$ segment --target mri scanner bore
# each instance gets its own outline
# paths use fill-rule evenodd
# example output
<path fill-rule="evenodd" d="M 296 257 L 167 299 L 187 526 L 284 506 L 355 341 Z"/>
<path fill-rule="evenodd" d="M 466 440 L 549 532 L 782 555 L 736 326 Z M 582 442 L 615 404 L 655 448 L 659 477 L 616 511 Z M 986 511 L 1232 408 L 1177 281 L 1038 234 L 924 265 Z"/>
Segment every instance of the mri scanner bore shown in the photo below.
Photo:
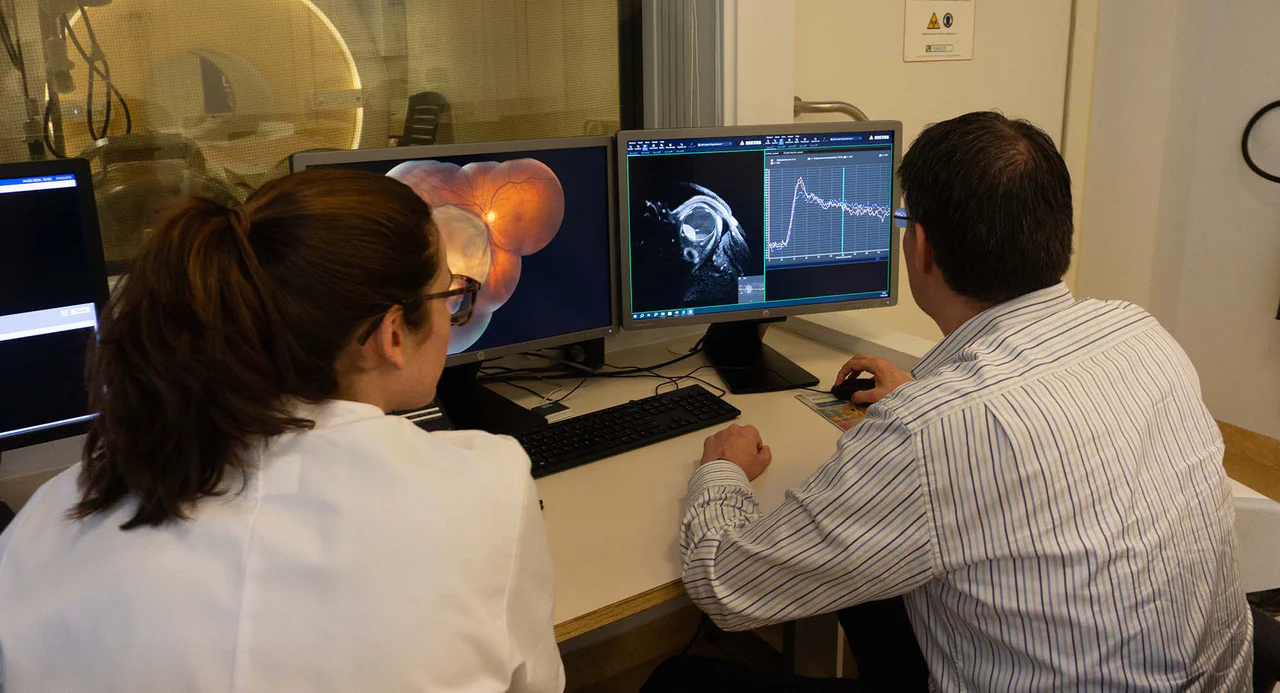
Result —
<path fill-rule="evenodd" d="M 467 325 L 452 329 L 449 353 L 460 353 L 475 344 L 492 322 L 493 316 L 512 296 L 520 279 L 523 258 L 542 250 L 556 237 L 565 214 L 564 189 L 552 169 L 536 159 L 522 158 L 502 162 L 490 161 L 469 163 L 464 165 L 431 160 L 407 161 L 393 168 L 387 175 L 407 184 L 432 207 L 434 219 L 444 239 L 451 271 L 478 279 L 482 285 L 471 319 Z"/>

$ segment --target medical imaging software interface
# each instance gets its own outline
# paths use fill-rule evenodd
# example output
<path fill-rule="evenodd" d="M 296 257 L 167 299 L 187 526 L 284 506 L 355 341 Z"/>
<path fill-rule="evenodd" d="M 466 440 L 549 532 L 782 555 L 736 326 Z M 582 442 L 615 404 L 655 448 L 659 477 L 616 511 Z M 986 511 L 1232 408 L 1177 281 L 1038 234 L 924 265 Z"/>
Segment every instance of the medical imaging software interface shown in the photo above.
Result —
<path fill-rule="evenodd" d="M 627 141 L 625 184 L 628 198 L 631 319 L 648 320 L 723 312 L 888 297 L 890 288 L 893 190 L 893 131 L 875 132 Z"/>
<path fill-rule="evenodd" d="M 433 219 L 443 239 L 451 271 L 478 279 L 482 285 L 469 323 L 451 330 L 449 354 L 472 352 L 607 327 L 612 324 L 608 171 L 609 159 L 605 146 L 446 156 L 431 159 L 387 160 L 342 163 L 335 166 L 378 172 L 406 183 L 433 208 Z"/>
<path fill-rule="evenodd" d="M 0 179 L 0 270 L 0 449 L 5 448 L 5 439 L 90 419 L 84 381 L 84 355 L 96 331 L 98 287 L 84 234 L 76 176 L 67 174 Z"/>

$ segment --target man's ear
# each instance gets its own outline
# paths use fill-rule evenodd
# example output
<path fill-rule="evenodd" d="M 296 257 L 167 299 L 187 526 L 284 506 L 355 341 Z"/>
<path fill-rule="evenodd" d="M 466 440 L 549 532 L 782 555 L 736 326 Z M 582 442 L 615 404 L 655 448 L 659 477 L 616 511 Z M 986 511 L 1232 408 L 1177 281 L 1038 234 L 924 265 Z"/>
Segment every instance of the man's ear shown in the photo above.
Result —
<path fill-rule="evenodd" d="M 914 244 L 912 250 L 920 271 L 926 275 L 937 270 L 933 248 L 923 227 L 919 223 L 914 223 L 912 233 L 907 235 L 905 242 Z"/>

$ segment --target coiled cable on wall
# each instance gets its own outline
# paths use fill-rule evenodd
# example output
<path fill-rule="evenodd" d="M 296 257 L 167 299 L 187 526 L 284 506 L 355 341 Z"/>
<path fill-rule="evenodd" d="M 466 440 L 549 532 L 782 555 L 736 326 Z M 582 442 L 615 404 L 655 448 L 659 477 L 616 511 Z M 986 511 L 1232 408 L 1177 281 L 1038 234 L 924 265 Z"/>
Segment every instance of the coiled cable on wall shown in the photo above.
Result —
<path fill-rule="evenodd" d="M 1241 146 L 1243 158 L 1250 169 L 1259 176 L 1274 183 L 1280 183 L 1280 176 L 1269 172 L 1261 168 L 1254 160 L 1250 152 L 1250 139 L 1253 129 L 1260 119 L 1271 111 L 1280 108 L 1280 99 L 1270 103 L 1263 107 L 1252 116 L 1246 125 L 1243 132 Z"/>
<path fill-rule="evenodd" d="M 1265 105 L 1250 118 L 1243 131 L 1241 147 L 1244 160 L 1250 169 L 1259 176 L 1274 183 L 1280 183 L 1280 177 L 1263 169 L 1253 160 L 1249 147 L 1252 130 L 1260 119 L 1273 110 L 1280 109 L 1280 99 Z M 1277 308 L 1276 320 L 1280 321 L 1280 307 Z"/>

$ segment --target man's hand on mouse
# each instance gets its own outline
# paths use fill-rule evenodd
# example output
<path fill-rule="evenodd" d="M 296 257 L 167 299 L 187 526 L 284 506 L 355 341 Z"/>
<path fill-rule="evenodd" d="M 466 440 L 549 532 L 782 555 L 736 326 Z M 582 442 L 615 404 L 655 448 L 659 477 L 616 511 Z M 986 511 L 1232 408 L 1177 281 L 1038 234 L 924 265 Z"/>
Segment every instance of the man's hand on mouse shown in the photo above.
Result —
<path fill-rule="evenodd" d="M 705 439 L 701 464 L 722 460 L 732 462 L 743 470 L 749 480 L 753 480 L 762 474 L 770 464 L 772 457 L 770 447 L 764 444 L 758 431 L 754 426 L 741 426 L 733 424 Z"/>
<path fill-rule="evenodd" d="M 852 403 L 867 405 L 878 401 L 903 384 L 914 380 L 911 376 L 886 359 L 864 355 L 855 355 L 843 366 L 835 380 L 836 384 L 844 382 L 847 377 L 854 377 L 863 372 L 869 372 L 875 377 L 876 387 L 869 390 L 854 392 L 852 399 Z"/>

